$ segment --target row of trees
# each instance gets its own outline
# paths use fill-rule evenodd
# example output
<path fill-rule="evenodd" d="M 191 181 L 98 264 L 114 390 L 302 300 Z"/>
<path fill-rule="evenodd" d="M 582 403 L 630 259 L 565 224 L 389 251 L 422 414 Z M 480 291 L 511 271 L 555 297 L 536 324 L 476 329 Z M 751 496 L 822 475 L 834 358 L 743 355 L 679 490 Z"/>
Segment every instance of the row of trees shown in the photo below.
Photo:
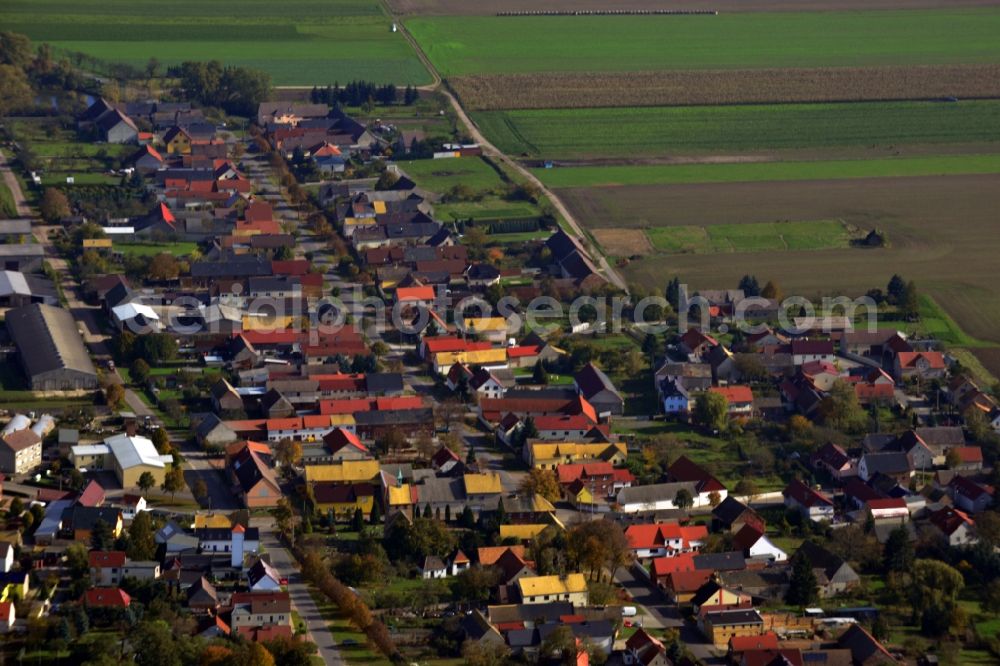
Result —
<path fill-rule="evenodd" d="M 313 86 L 310 95 L 310 100 L 314 103 L 337 104 L 355 106 L 360 106 L 367 103 L 374 103 L 384 105 L 393 105 L 399 101 L 408 106 L 414 104 L 419 97 L 418 91 L 412 86 L 407 86 L 404 90 L 402 100 L 399 100 L 398 88 L 392 84 L 386 84 L 380 85 L 370 81 L 357 80 L 349 82 L 342 89 L 339 83 L 323 88 Z"/>

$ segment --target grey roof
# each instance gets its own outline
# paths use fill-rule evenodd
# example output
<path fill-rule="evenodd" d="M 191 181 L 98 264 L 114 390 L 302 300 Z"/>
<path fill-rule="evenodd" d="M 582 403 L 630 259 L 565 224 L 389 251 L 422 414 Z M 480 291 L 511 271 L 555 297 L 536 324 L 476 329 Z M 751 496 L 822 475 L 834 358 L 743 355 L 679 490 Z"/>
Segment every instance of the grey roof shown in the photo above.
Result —
<path fill-rule="evenodd" d="M 722 624 L 763 624 L 763 620 L 758 612 L 753 609 L 748 610 L 732 610 L 707 613 L 705 617 L 707 622 L 715 626 Z"/>
<path fill-rule="evenodd" d="M 20 219 L 0 220 L 0 235 L 31 235 L 31 220 L 27 218 L 18 218 Z"/>
<path fill-rule="evenodd" d="M 725 571 L 738 571 L 746 568 L 746 562 L 744 554 L 738 551 L 727 551 L 729 552 L 699 554 L 694 556 L 693 560 L 696 570 Z"/>
<path fill-rule="evenodd" d="M 578 372 L 574 378 L 576 383 L 584 397 L 588 399 L 602 391 L 608 391 L 616 396 L 621 397 L 613 383 L 604 372 L 592 363 L 588 363 Z"/>
<path fill-rule="evenodd" d="M 41 245 L 32 243 L 26 244 L 0 244 L 0 257 L 44 257 L 44 249 Z"/>
<path fill-rule="evenodd" d="M 896 474 L 906 472 L 913 469 L 911 460 L 907 454 L 903 452 L 886 452 L 884 453 L 868 453 L 864 455 L 865 466 L 870 474 L 881 472 L 885 474 Z"/>
<path fill-rule="evenodd" d="M 40 304 L 33 304 L 10 310 L 6 316 L 6 323 L 11 336 L 20 352 L 29 377 L 61 369 L 72 370 L 96 376 L 96 371 L 70 312 L 56 306 Z"/>
<path fill-rule="evenodd" d="M 693 482 L 677 482 L 628 487 L 621 490 L 618 495 L 618 503 L 622 505 L 627 504 L 633 504 L 654 503 L 658 501 L 673 500 L 680 489 L 687 489 L 693 498 L 698 495 L 697 484 Z"/>
<path fill-rule="evenodd" d="M 403 391 L 404 387 L 402 375 L 399 373 L 368 373 L 366 376 L 366 389 L 368 393 L 390 393 Z"/>

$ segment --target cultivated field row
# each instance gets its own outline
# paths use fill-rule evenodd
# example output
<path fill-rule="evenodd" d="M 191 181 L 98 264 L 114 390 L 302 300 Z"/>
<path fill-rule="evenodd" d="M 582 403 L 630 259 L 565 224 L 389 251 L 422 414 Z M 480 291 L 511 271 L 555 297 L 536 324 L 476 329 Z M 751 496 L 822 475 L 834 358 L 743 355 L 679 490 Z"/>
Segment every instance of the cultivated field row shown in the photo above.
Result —
<path fill-rule="evenodd" d="M 706 7 L 722 12 L 782 12 L 793 11 L 802 12 L 851 11 L 881 9 L 923 9 L 998 6 L 998 0 L 711 0 L 704 3 Z M 389 5 L 395 13 L 413 15 L 491 15 L 501 12 L 521 12 L 538 10 L 538 0 L 389 0 Z M 684 10 L 693 7 L 689 0 L 546 0 L 545 6 L 546 10 L 561 11 L 645 10 L 661 9 L 670 10 Z"/>
<path fill-rule="evenodd" d="M 1000 98 L 1000 64 L 977 65 L 944 65 L 837 68 L 621 72 L 617 73 L 551 73 L 462 76 L 449 79 L 449 83 L 468 110 L 486 110 L 775 103 L 927 99 L 938 98 Z"/>

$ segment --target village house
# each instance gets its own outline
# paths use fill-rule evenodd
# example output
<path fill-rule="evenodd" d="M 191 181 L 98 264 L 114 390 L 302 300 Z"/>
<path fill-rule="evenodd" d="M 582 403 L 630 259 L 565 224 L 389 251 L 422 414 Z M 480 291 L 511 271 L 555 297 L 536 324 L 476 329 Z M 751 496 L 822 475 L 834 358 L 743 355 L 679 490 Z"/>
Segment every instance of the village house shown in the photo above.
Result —
<path fill-rule="evenodd" d="M 588 602 L 588 591 L 585 577 L 579 573 L 570 573 L 563 577 L 555 575 L 527 577 L 519 578 L 516 583 L 521 602 L 525 604 L 540 604 L 552 601 L 568 601 L 574 606 L 586 606 Z"/>
<path fill-rule="evenodd" d="M 835 511 L 833 501 L 828 497 L 820 492 L 808 486 L 800 480 L 794 479 L 783 491 L 784 503 L 787 508 L 798 510 L 803 516 L 813 521 L 828 520 L 834 519 Z"/>

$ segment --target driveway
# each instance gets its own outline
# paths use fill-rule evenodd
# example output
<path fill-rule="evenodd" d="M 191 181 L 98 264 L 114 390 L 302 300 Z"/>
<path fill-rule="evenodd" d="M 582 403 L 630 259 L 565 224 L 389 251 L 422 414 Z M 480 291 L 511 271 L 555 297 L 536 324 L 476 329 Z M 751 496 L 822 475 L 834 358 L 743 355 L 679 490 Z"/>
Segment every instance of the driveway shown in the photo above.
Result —
<path fill-rule="evenodd" d="M 306 626 L 308 639 L 317 645 L 320 656 L 325 664 L 344 664 L 327 623 L 320 613 L 310 593 L 308 584 L 304 581 L 297 564 L 290 552 L 282 545 L 273 529 L 273 521 L 269 518 L 252 518 L 251 525 L 260 528 L 261 544 L 270 557 L 271 563 L 283 576 L 287 576 L 289 583 L 287 587 L 290 596 L 293 609 L 297 611 Z"/>

